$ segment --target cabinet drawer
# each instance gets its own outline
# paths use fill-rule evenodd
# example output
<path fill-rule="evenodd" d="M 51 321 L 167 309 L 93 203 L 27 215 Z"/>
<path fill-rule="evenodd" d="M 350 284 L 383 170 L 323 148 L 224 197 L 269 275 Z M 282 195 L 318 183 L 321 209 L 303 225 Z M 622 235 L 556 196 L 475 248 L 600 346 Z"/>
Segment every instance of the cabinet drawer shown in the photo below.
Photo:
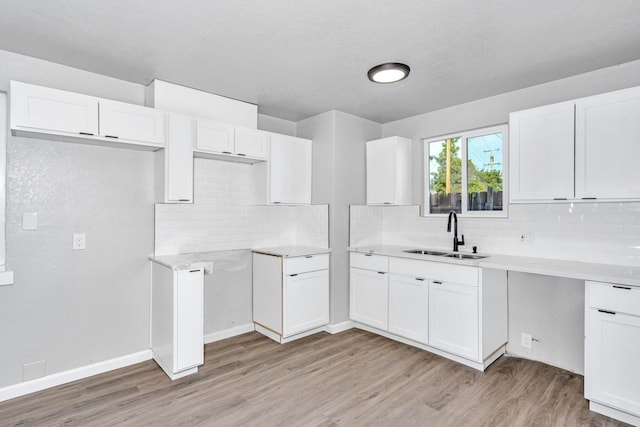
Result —
<path fill-rule="evenodd" d="M 588 300 L 589 307 L 636 315 L 640 315 L 640 288 L 624 285 L 596 282 L 586 282 L 587 286 Z"/>
<path fill-rule="evenodd" d="M 389 272 L 414 277 L 428 278 L 432 280 L 477 286 L 478 282 L 478 268 L 474 267 L 445 263 L 414 260 L 399 258 L 390 258 L 389 263 Z"/>
<path fill-rule="evenodd" d="M 358 253 L 352 252 L 350 255 L 350 266 L 365 269 L 383 272 L 388 272 L 389 270 L 388 266 L 389 262 L 389 257 L 384 256 L 369 254 Z"/>
<path fill-rule="evenodd" d="M 328 269 L 329 267 L 329 254 L 319 254 L 317 255 L 311 255 L 298 257 L 286 258 L 285 257 L 283 265 L 284 275 L 289 275 Z"/>

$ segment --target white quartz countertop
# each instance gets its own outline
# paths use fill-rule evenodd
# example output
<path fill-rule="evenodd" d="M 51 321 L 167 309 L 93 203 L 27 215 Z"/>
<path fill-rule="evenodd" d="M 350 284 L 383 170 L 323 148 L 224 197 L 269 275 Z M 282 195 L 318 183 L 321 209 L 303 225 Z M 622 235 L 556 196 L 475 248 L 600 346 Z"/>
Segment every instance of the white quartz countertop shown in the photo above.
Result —
<path fill-rule="evenodd" d="M 365 247 L 350 247 L 349 251 L 353 252 L 370 253 L 380 255 L 464 265 L 473 265 L 484 268 L 488 268 L 577 279 L 621 284 L 633 286 L 640 286 L 640 267 L 585 262 L 542 258 L 481 253 L 478 254 L 488 257 L 476 260 L 458 260 L 444 257 L 406 253 L 405 250 L 418 249 L 423 248 L 396 246 L 367 246 Z M 450 252 L 448 249 L 443 252 Z"/>
<path fill-rule="evenodd" d="M 323 248 L 302 246 L 279 246 L 281 247 L 259 248 L 252 249 L 253 253 L 258 253 L 276 256 L 285 257 L 293 257 L 314 255 L 319 254 L 330 253 L 331 249 L 327 248 Z"/>
<path fill-rule="evenodd" d="M 171 255 L 149 256 L 150 260 L 176 271 L 201 268 L 205 268 L 205 274 L 210 274 L 215 270 L 223 269 L 230 264 L 237 263 L 238 252 L 242 251 L 246 253 L 250 250 L 245 249 L 243 250 L 219 251 L 190 253 Z"/>

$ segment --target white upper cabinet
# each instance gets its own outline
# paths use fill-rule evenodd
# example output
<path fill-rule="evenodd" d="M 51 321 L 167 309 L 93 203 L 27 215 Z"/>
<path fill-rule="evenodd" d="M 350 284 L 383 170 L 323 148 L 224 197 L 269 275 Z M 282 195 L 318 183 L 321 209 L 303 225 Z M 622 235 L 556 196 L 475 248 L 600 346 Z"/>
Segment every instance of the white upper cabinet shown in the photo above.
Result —
<path fill-rule="evenodd" d="M 270 143 L 270 152 L 268 164 L 268 203 L 277 204 L 311 204 L 312 152 L 312 140 L 272 133 Z"/>
<path fill-rule="evenodd" d="M 576 199 L 640 199 L 640 168 L 637 163 L 640 158 L 640 87 L 613 92 L 582 99 L 576 100 Z"/>
<path fill-rule="evenodd" d="M 384 204 L 395 205 L 406 205 L 412 203 L 412 140 L 395 136 L 366 142 L 366 185 L 367 205 L 380 205 Z"/>
<path fill-rule="evenodd" d="M 229 124 L 213 121 L 198 119 L 197 123 L 196 144 L 195 149 L 199 151 L 204 151 L 227 154 L 232 154 L 234 150 L 234 126 Z"/>
<path fill-rule="evenodd" d="M 45 132 L 49 131 L 74 135 L 95 135 L 99 134 L 98 125 L 98 99 L 93 97 L 65 91 L 11 81 L 10 85 L 11 113 L 11 129 L 31 129 Z"/>
<path fill-rule="evenodd" d="M 511 146 L 510 151 L 510 187 L 511 201 L 520 201 L 570 199 L 574 197 L 574 102 L 567 102 L 511 113 L 509 121 Z"/>
<path fill-rule="evenodd" d="M 241 162 L 246 162 L 250 163 L 267 159 L 269 143 L 269 136 L 267 132 L 255 129 L 240 127 L 236 127 L 230 124 L 202 119 L 197 119 L 197 132 L 195 149 L 197 153 L 212 154 L 211 156 L 204 156 L 220 159 Z"/>
<path fill-rule="evenodd" d="M 173 113 L 166 113 L 166 129 L 167 139 L 165 149 L 156 152 L 156 203 L 193 203 L 193 145 L 195 137 L 194 119 L 189 116 Z"/>
<path fill-rule="evenodd" d="M 510 176 L 511 202 L 530 202 L 560 200 L 640 200 L 640 170 L 637 166 L 637 160 L 640 156 L 640 87 L 636 87 L 552 105 L 516 112 L 510 114 L 511 167 Z"/>
<path fill-rule="evenodd" d="M 75 93 L 12 81 L 11 86 L 11 130 L 14 135 L 32 137 L 54 139 L 91 144 L 98 144 L 150 150 L 156 150 L 164 146 L 164 112 L 146 107 L 93 97 Z"/>
<path fill-rule="evenodd" d="M 114 138 L 156 144 L 161 148 L 164 144 L 164 112 L 150 108 L 121 102 L 100 99 L 99 104 L 100 135 L 109 138 Z"/>

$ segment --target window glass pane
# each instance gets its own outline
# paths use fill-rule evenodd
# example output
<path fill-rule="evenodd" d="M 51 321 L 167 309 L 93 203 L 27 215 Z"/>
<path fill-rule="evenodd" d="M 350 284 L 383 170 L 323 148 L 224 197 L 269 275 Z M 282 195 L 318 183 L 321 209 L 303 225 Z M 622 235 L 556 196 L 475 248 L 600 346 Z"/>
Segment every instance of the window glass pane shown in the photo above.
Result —
<path fill-rule="evenodd" d="M 467 173 L 468 211 L 501 211 L 503 207 L 503 136 L 500 132 L 487 135 L 469 138 L 467 140 Z"/>
<path fill-rule="evenodd" d="M 457 137 L 439 141 L 430 142 L 428 147 L 429 173 L 428 196 L 430 213 L 447 213 L 451 210 L 461 213 L 462 177 L 461 144 L 461 138 Z"/>

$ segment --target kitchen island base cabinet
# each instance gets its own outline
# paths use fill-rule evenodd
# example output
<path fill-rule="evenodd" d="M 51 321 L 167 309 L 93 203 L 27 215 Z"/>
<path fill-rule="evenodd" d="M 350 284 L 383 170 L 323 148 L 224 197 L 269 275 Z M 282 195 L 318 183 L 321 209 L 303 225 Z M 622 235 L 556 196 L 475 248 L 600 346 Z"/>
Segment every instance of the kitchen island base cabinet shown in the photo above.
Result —
<path fill-rule="evenodd" d="M 596 412 L 636 425 L 640 425 L 640 351 L 640 288 L 597 282 L 586 282 L 585 305 L 585 397 L 590 400 L 590 408 Z"/>
<path fill-rule="evenodd" d="M 203 364 L 204 359 L 203 276 L 204 272 L 203 268 L 176 271 L 152 261 L 151 320 L 151 347 L 154 359 L 172 380 L 197 372 L 199 365 Z"/>
<path fill-rule="evenodd" d="M 308 255 L 297 257 L 284 257 L 259 253 L 253 253 L 253 318 L 256 331 L 280 343 L 285 343 L 323 330 L 329 322 L 329 254 Z"/>

